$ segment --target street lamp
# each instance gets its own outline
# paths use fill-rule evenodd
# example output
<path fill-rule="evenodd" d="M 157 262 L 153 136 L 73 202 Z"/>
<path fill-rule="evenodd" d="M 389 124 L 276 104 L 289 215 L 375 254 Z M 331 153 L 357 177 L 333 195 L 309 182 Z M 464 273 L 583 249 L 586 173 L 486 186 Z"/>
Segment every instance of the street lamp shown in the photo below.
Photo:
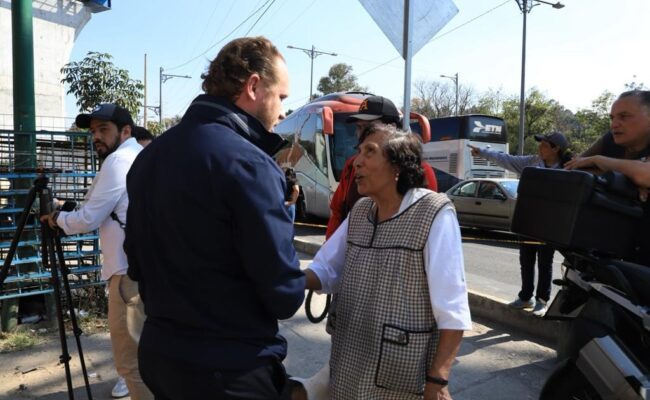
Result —
<path fill-rule="evenodd" d="M 523 18 L 522 52 L 521 83 L 520 101 L 519 110 L 519 133 L 518 154 L 523 156 L 524 140 L 525 114 L 525 67 L 526 45 L 526 28 L 527 14 L 531 11 L 533 7 L 539 5 L 539 3 L 550 5 L 556 9 L 560 9 L 565 6 L 559 2 L 553 3 L 540 0 L 515 0 L 522 12 Z"/>
<path fill-rule="evenodd" d="M 295 47 L 291 45 L 288 45 L 287 48 L 292 49 L 300 50 L 306 53 L 310 57 L 311 61 L 310 89 L 309 101 L 313 100 L 312 99 L 313 81 L 313 61 L 317 56 L 322 55 L 326 55 L 337 56 L 337 53 L 332 53 L 321 51 L 317 51 L 313 45 L 312 45 L 311 49 L 307 49 L 303 48 Z"/>
<path fill-rule="evenodd" d="M 458 73 L 457 73 L 452 76 L 444 75 L 440 75 L 440 77 L 447 78 L 451 79 L 455 84 L 455 115 L 458 116 L 459 106 L 459 88 L 458 77 Z"/>
<path fill-rule="evenodd" d="M 160 67 L 159 74 L 159 105 L 157 109 L 159 116 L 159 124 L 161 129 L 163 128 L 162 121 L 163 116 L 162 109 L 162 84 L 168 80 L 175 77 L 192 79 L 191 76 L 185 75 L 163 74 L 163 67 Z"/>

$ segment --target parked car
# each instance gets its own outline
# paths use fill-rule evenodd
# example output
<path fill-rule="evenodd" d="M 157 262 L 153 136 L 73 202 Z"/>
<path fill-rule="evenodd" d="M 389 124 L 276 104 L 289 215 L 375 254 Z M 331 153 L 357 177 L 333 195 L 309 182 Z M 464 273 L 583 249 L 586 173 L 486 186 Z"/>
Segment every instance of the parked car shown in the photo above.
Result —
<path fill-rule="evenodd" d="M 446 193 L 455 206 L 460 225 L 470 227 L 499 230 L 510 230 L 513 215 L 517 196 L 518 179 L 494 178 L 476 178 L 466 180 L 458 183 L 449 189 Z"/>

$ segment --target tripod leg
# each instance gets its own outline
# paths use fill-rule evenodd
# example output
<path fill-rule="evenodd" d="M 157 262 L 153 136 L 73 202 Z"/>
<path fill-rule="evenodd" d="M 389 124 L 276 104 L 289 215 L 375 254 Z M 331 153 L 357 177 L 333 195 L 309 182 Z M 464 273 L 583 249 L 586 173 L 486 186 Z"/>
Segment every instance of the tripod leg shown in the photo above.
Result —
<path fill-rule="evenodd" d="M 51 260 L 50 267 L 52 278 L 52 285 L 54 291 L 59 333 L 62 353 L 60 357 L 60 362 L 64 364 L 69 397 L 70 400 L 74 400 L 74 395 L 70 367 L 69 363 L 70 359 L 66 338 L 64 321 L 63 308 L 61 296 L 61 286 L 59 278 L 59 271 L 56 266 L 56 260 L 53 233 L 47 224 L 41 221 L 42 247 L 42 252 L 44 265 Z"/>
<path fill-rule="evenodd" d="M 74 308 L 68 277 L 69 271 L 66 265 L 60 237 L 59 233 L 54 233 L 54 238 L 58 260 L 58 265 L 60 268 L 61 274 L 61 278 L 63 282 L 65 293 L 69 308 L 69 313 L 75 338 L 83 376 L 87 394 L 88 400 L 92 400 L 92 395 L 83 353 L 80 337 L 83 332 L 78 325 L 76 314 Z"/>
<path fill-rule="evenodd" d="M 32 187 L 28 193 L 27 202 L 19 218 L 15 233 L 4 261 L 4 263 L 0 272 L 0 290 L 1 292 L 5 280 L 8 275 L 9 268 L 13 260 L 14 256 L 28 217 L 36 197 L 36 188 Z"/>

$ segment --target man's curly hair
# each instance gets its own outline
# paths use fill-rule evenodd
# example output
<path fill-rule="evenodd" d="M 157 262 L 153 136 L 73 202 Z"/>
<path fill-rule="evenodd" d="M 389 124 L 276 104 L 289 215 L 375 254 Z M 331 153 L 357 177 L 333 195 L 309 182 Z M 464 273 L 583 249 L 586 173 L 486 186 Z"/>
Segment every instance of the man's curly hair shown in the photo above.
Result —
<path fill-rule="evenodd" d="M 236 39 L 228 43 L 221 49 L 216 57 L 210 64 L 207 72 L 200 75 L 203 80 L 202 88 L 208 95 L 223 96 L 234 102 L 241 92 L 245 83 L 252 74 L 257 73 L 267 86 L 278 82 L 274 65 L 276 58 L 284 59 L 273 43 L 265 37 L 259 36 L 257 37 L 245 37 Z"/>
<path fill-rule="evenodd" d="M 398 129 L 392 124 L 374 123 L 366 127 L 361 134 L 358 142 L 361 143 L 368 137 L 373 134 L 380 133 L 386 134 L 387 138 L 382 146 L 382 150 L 391 165 L 397 166 L 399 173 L 397 183 L 397 191 L 403 196 L 410 188 L 426 187 L 426 183 L 423 169 L 421 165 L 422 153 L 422 146 L 419 138 L 415 135 Z"/>

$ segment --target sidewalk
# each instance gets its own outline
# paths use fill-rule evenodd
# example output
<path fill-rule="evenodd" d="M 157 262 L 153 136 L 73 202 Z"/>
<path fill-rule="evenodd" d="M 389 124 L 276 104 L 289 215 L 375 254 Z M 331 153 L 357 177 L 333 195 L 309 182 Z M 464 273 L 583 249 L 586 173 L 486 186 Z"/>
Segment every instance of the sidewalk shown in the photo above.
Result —
<path fill-rule="evenodd" d="M 536 335 L 528 335 L 519 329 L 511 329 L 514 321 L 525 324 L 528 316 L 507 308 L 501 299 L 472 291 L 470 295 L 474 323 L 472 331 L 466 332 L 452 372 L 450 390 L 454 400 L 508 400 L 537 399 L 540 391 L 555 362 L 555 354 L 552 343 Z M 53 400 L 68 400 L 64 368 L 58 362 L 60 351 L 58 337 L 52 334 L 47 342 L 25 351 L 0 354 L 0 400 L 34 399 Z M 280 323 L 281 334 L 286 337 L 289 345 L 289 353 L 284 363 L 289 374 L 296 376 L 307 377 L 318 371 L 329 359 L 330 338 L 325 331 L 325 321 L 315 325 L 308 321 L 302 307 L 293 318 Z M 110 400 L 110 391 L 117 377 L 113 364 L 109 337 L 107 333 L 82 336 L 82 344 L 94 400 Z M 68 345 L 72 357 L 71 366 L 76 399 L 86 399 L 74 338 L 68 337 Z M 301 266 L 305 269 L 312 256 L 305 254 L 318 248 L 320 244 L 303 237 L 295 243 L 300 252 Z M 325 296 L 315 295 L 311 305 L 317 314 L 323 308 Z M 499 325 L 495 320 L 506 320 L 511 322 L 510 326 Z M 547 321 L 531 316 L 534 323 L 543 324 Z M 489 317 L 482 318 L 483 313 Z"/>
<path fill-rule="evenodd" d="M 450 388 L 454 400 L 510 400 L 537 399 L 541 388 L 554 363 L 555 353 L 551 348 L 533 341 L 527 336 L 510 332 L 490 321 L 474 320 L 473 330 L 466 333 L 452 372 Z M 32 399 L 51 400 L 68 400 L 64 368 L 58 362 L 60 351 L 58 337 L 53 334 L 48 342 L 25 351 L 0 355 L 0 400 Z M 289 353 L 284 363 L 289 374 L 296 376 L 310 376 L 319 370 L 329 358 L 330 339 L 325 331 L 324 322 L 313 324 L 309 322 L 302 307 L 294 317 L 280 323 L 281 333 L 288 339 Z M 110 391 L 117 377 L 113 366 L 109 336 L 105 333 L 81 337 L 94 400 L 110 400 Z M 76 399 L 87 399 L 75 347 L 70 337 L 68 341 L 72 358 L 71 365 Z M 316 310 L 322 309 L 324 296 L 315 296 L 313 305 Z"/>

